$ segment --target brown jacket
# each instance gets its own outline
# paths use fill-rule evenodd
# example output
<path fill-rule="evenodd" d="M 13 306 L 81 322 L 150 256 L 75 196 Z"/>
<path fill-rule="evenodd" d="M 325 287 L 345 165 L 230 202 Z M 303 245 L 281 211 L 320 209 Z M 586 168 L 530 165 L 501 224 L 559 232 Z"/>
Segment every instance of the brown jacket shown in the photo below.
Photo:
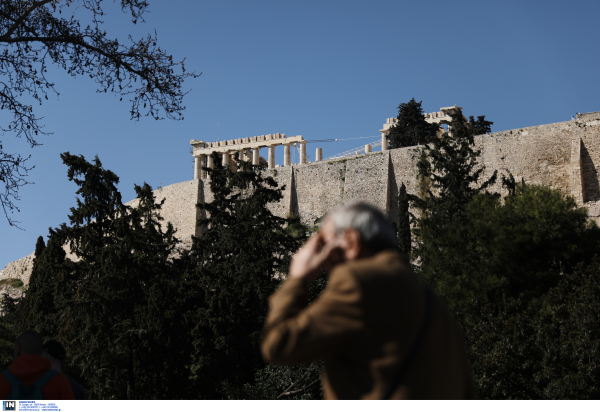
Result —
<path fill-rule="evenodd" d="M 425 293 L 421 282 L 403 262 L 401 256 L 393 251 L 384 251 L 373 257 L 339 265 L 331 272 L 327 288 L 315 302 L 307 307 L 307 286 L 304 280 L 288 279 L 271 298 L 262 347 L 263 356 L 266 361 L 281 365 L 308 362 L 320 359 L 326 362 L 323 376 L 324 398 L 329 399 L 378 399 L 403 362 L 417 334 L 425 313 Z M 403 382 L 393 394 L 392 399 L 468 399 L 476 397 L 462 339 L 456 324 L 440 299 L 434 294 L 431 299 L 429 326 L 423 341 Z"/>

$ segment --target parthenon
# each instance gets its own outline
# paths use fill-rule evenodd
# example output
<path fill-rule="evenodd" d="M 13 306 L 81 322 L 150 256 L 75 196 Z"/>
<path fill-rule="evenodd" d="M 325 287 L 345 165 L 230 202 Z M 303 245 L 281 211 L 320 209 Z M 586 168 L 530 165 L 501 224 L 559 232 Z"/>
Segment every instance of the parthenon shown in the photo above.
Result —
<path fill-rule="evenodd" d="M 193 155 L 195 159 L 194 179 L 201 179 L 206 178 L 206 173 L 202 171 L 202 167 L 213 168 L 211 153 L 216 152 L 222 154 L 223 158 L 223 164 L 228 165 L 234 170 L 236 166 L 232 160 L 235 153 L 239 154 L 240 159 L 247 161 L 251 160 L 253 165 L 258 165 L 260 162 L 259 150 L 263 147 L 268 147 L 268 168 L 275 168 L 275 146 L 284 145 L 284 166 L 291 166 L 291 155 L 290 146 L 298 143 L 300 151 L 300 164 L 305 164 L 307 159 L 306 152 L 306 142 L 301 135 L 288 137 L 284 134 L 278 133 L 218 142 L 207 142 L 196 140 L 190 140 L 190 143 L 193 147 Z"/>

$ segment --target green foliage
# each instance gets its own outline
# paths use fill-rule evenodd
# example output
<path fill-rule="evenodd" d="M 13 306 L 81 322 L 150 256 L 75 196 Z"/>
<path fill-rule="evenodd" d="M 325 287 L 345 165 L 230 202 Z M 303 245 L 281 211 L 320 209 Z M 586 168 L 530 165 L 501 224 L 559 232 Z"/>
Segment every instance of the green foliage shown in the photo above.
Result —
<path fill-rule="evenodd" d="M 415 233 L 420 243 L 413 253 L 413 257 L 419 260 L 421 274 L 431 283 L 436 282 L 446 265 L 447 259 L 452 258 L 448 250 L 455 241 L 452 236 L 442 236 L 450 224 L 460 225 L 465 221 L 467 207 L 474 195 L 483 191 L 495 182 L 497 175 L 496 171 L 487 181 L 482 179 L 485 168 L 476 164 L 480 151 L 474 150 L 474 142 L 471 128 L 463 122 L 462 114 L 459 109 L 452 117 L 451 128 L 452 136 L 446 133 L 440 139 L 436 139 L 423 148 L 423 153 L 418 163 L 418 175 L 421 182 L 422 192 L 421 197 L 411 196 L 411 200 L 419 211 L 419 218 L 416 224 Z"/>
<path fill-rule="evenodd" d="M 174 328 L 166 326 L 177 319 L 172 302 L 165 293 L 170 291 L 169 284 L 162 280 L 170 278 L 172 266 L 168 258 L 177 243 L 172 226 L 168 225 L 164 232 L 161 227 L 158 212 L 163 203 L 156 203 L 150 185 L 134 186 L 140 203 L 135 210 L 123 205 L 115 185 L 119 180 L 113 173 L 102 168 L 97 158 L 92 166 L 80 158 L 64 156 L 64 161 L 69 167 L 69 177 L 77 182 L 80 187 L 78 193 L 84 199 L 70 215 L 72 227 L 61 226 L 64 237 L 71 243 L 72 251 L 82 259 L 73 264 L 75 277 L 61 285 L 63 289 L 77 291 L 65 297 L 61 322 L 61 336 L 74 356 L 74 361 L 85 371 L 98 371 L 86 376 L 91 392 L 100 398 L 124 398 L 129 399 L 170 398 L 179 392 L 177 381 L 185 377 L 185 363 L 170 362 L 170 357 L 178 353 L 177 342 L 166 332 Z M 75 178 L 80 175 L 86 176 L 83 181 Z M 180 362 L 185 359 L 175 358 Z"/>
<path fill-rule="evenodd" d="M 281 191 L 271 177 L 262 177 L 260 169 L 242 161 L 236 174 L 218 164 L 211 171 L 215 201 L 203 206 L 209 217 L 200 221 L 205 231 L 195 242 L 191 251 L 180 250 L 171 225 L 162 226 L 159 211 L 164 201 L 157 203 L 149 185 L 135 186 L 138 200 L 137 209 L 123 205 L 117 188 L 118 176 L 104 168 L 97 158 L 92 162 L 66 153 L 61 156 L 68 167 L 68 177 L 78 185 L 77 207 L 71 208 L 70 223 L 50 231 L 47 245 L 39 237 L 29 289 L 23 298 L 4 297 L 2 301 L 0 360 L 6 365 L 11 361 L 14 339 L 26 328 L 38 329 L 45 339 L 55 338 L 62 342 L 70 356 L 63 365 L 67 372 L 81 382 L 92 399 L 192 399 L 252 397 L 267 398 L 272 375 L 284 376 L 284 383 L 296 382 L 293 392 L 283 398 L 320 398 L 320 385 L 306 383 L 317 375 L 320 366 L 316 364 L 282 369 L 263 364 L 258 348 L 269 296 L 281 282 L 281 275 L 287 272 L 291 254 L 306 238 L 309 231 L 294 215 L 284 219 L 272 215 L 267 206 L 282 199 Z M 311 286 L 310 293 L 313 300 L 323 288 L 325 280 Z M 78 258 L 75 262 L 66 258 L 65 243 Z"/>
<path fill-rule="evenodd" d="M 55 339 L 58 334 L 56 322 L 57 315 L 59 311 L 55 304 L 56 290 L 56 279 L 64 275 L 68 265 L 65 259 L 66 254 L 62 247 L 63 242 L 56 236 L 51 236 L 46 247 L 41 236 L 37 240 L 35 256 L 31 275 L 27 292 L 23 300 L 16 332 L 19 334 L 29 329 L 33 329 L 39 332 L 48 339 Z"/>
<path fill-rule="evenodd" d="M 231 385 L 229 381 L 223 382 L 223 398 L 228 399 L 278 399 L 289 400 L 322 399 L 322 389 L 320 377 L 324 362 L 317 361 L 312 363 L 293 366 L 276 366 L 269 363 L 255 372 L 253 381 L 244 384 L 240 387 Z M 309 304 L 318 298 L 327 285 L 327 275 L 322 276 L 309 284 L 308 300 Z"/>
<path fill-rule="evenodd" d="M 311 364 L 295 366 L 276 366 L 269 364 L 256 372 L 253 383 L 246 383 L 239 389 L 231 386 L 227 380 L 223 386 L 223 391 L 226 399 L 267 400 L 274 400 L 278 399 L 291 400 L 317 400 L 322 399 L 321 376 L 321 370 L 323 366 L 321 362 L 315 362 Z"/>
<path fill-rule="evenodd" d="M 0 369 L 3 370 L 7 368 L 13 360 L 14 348 L 16 337 L 11 327 L 3 322 L 0 322 Z"/>
<path fill-rule="evenodd" d="M 24 286 L 24 284 L 21 279 L 15 278 L 8 278 L 10 279 L 6 279 L 0 280 L 0 288 L 8 287 L 15 288 L 20 288 Z"/>
<path fill-rule="evenodd" d="M 526 304 L 519 300 L 507 298 L 495 306 L 487 300 L 471 300 L 465 307 L 461 321 L 467 342 L 469 355 L 480 397 L 487 399 L 597 399 L 600 395 L 600 270 L 600 261 L 595 258 L 588 266 L 581 265 L 573 272 L 562 276 L 558 284 L 549 290 L 547 306 L 540 310 L 528 309 Z"/>
<path fill-rule="evenodd" d="M 400 251 L 406 255 L 409 256 L 411 249 L 411 234 L 410 223 L 409 200 L 404 183 L 402 183 L 399 193 L 398 200 L 398 246 Z"/>
<path fill-rule="evenodd" d="M 485 116 L 479 116 L 475 121 L 473 116 L 469 116 L 469 123 L 472 129 L 473 135 L 477 135 L 488 134 L 492 132 L 491 129 L 492 122 L 485 120 Z"/>
<path fill-rule="evenodd" d="M 426 144 L 434 140 L 437 135 L 439 129 L 439 125 L 426 122 L 421 104 L 423 102 L 416 102 L 413 97 L 408 103 L 401 103 L 398 107 L 399 112 L 397 118 L 398 122 L 390 128 L 388 136 L 390 143 L 392 149 Z"/>
<path fill-rule="evenodd" d="M 563 198 L 559 192 L 542 186 L 520 186 L 502 201 L 498 195 L 476 194 L 468 206 L 464 219 L 436 228 L 436 245 L 443 245 L 443 250 L 428 253 L 428 266 L 422 266 L 421 271 L 427 275 L 439 293 L 445 296 L 450 306 L 457 308 L 466 298 L 480 298 L 484 295 L 496 304 L 502 295 L 529 303 L 537 302 L 555 285 L 564 273 L 571 272 L 579 262 L 589 262 L 600 246 L 600 230 L 587 220 L 587 210 L 578 207 L 572 198 Z"/>
<path fill-rule="evenodd" d="M 65 368 L 77 377 L 81 377 L 91 398 L 124 399 L 186 398 L 191 395 L 188 365 L 191 361 L 191 340 L 182 315 L 186 303 L 180 297 L 181 288 L 186 288 L 182 260 L 171 257 L 177 244 L 171 224 L 163 230 L 158 213 L 163 203 L 156 203 L 150 185 L 135 186 L 139 204 L 136 209 L 124 206 L 117 188 L 118 176 L 104 168 L 97 158 L 90 164 L 82 156 L 60 155 L 68 168 L 68 177 L 79 186 L 77 207 L 71 208 L 70 223 L 50 232 L 47 247 L 39 238 L 29 288 L 19 310 L 19 302 L 5 302 L 10 314 L 16 313 L 18 320 L 2 317 L 20 329 L 35 328 L 46 338 L 58 338 L 71 356 Z M 68 244 L 71 250 L 79 259 L 75 262 L 65 258 L 63 244 Z"/>
<path fill-rule="evenodd" d="M 306 237 L 306 229 L 298 229 L 298 219 L 283 219 L 272 214 L 266 205 L 281 200 L 282 194 L 273 178 L 257 173 L 265 167 L 252 165 L 236 158 L 238 165 L 236 173 L 221 165 L 218 156 L 213 153 L 214 169 L 207 169 L 211 179 L 210 184 L 214 198 L 212 202 L 199 205 L 209 215 L 198 223 L 205 229 L 201 236 L 194 239 L 191 255 L 197 267 L 192 278 L 197 290 L 203 291 L 202 296 L 198 296 L 199 306 L 191 315 L 197 325 L 193 331 L 195 352 L 195 372 L 207 398 L 224 397 L 222 387 L 226 379 L 229 386 L 239 388 L 252 381 L 255 371 L 264 365 L 259 350 L 260 334 L 268 308 L 268 299 L 279 283 L 279 276 L 287 272 L 291 252 L 297 249 Z"/>
<path fill-rule="evenodd" d="M 557 287 L 553 288 L 548 295 L 548 307 L 541 312 L 538 323 L 539 331 L 535 342 L 544 356 L 535 378 L 543 390 L 540 397 L 551 399 L 598 399 L 600 394 L 600 261 L 596 256 L 589 265 L 581 265 L 571 274 L 567 273 L 561 279 Z"/>
<path fill-rule="evenodd" d="M 416 269 L 446 301 L 457 317 L 464 331 L 475 381 L 480 397 L 491 399 L 564 399 L 595 398 L 599 396 L 600 364 L 597 360 L 600 348 L 599 328 L 600 324 L 600 265 L 594 256 L 600 248 L 600 229 L 587 219 L 587 210 L 578 207 L 573 199 L 547 187 L 516 185 L 512 176 L 501 178 L 509 194 L 504 198 L 484 191 L 496 178 L 496 172 L 488 181 L 483 181 L 483 168 L 476 163 L 480 152 L 473 150 L 473 133 L 489 133 L 490 122 L 481 117 L 467 126 L 458 112 L 451 124 L 452 137 L 447 135 L 427 145 L 419 162 L 420 195 L 410 197 L 419 212 L 416 222 L 418 248 L 412 254 Z"/>

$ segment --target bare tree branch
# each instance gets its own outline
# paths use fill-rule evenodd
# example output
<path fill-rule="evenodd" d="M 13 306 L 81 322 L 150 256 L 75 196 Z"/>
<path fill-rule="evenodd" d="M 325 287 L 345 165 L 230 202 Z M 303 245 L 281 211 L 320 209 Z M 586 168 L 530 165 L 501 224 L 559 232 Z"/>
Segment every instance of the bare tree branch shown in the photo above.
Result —
<path fill-rule="evenodd" d="M 316 383 L 320 381 L 320 379 L 317 379 L 308 385 L 300 389 L 292 391 L 289 391 L 294 384 L 294 383 L 284 391 L 284 392 L 277 396 L 277 400 L 285 396 L 287 396 L 299 393 L 304 391 Z"/>
<path fill-rule="evenodd" d="M 51 2 L 53 0 L 44 0 L 42 1 L 34 2 L 14 23 L 3 36 L 0 36 L 0 42 L 4 38 L 9 38 L 14 32 L 24 21 L 31 13 L 33 11 L 37 8 Z"/>
<path fill-rule="evenodd" d="M 182 89 L 184 80 L 190 77 L 195 78 L 200 74 L 186 72 L 183 60 L 177 61 L 158 46 L 156 33 L 136 41 L 129 36 L 127 46 L 116 39 L 110 39 L 102 28 L 104 12 L 101 0 L 1 0 L 0 5 L 0 55 L 0 109 L 13 117 L 9 124 L 0 124 L 0 134 L 13 133 L 18 137 L 25 137 L 31 147 L 38 145 L 37 136 L 49 133 L 43 131 L 42 118 L 35 116 L 32 103 L 43 104 L 48 98 L 49 93 L 59 94 L 46 76 L 48 65 L 56 65 L 74 77 L 83 76 L 93 79 L 98 85 L 97 92 L 106 93 L 110 92 L 130 99 L 130 118 L 137 120 L 143 115 L 159 119 L 168 118 L 182 121 L 184 112 L 183 97 L 188 93 Z M 29 159 L 16 155 L 9 155 L 0 150 L 0 167 L 6 179 L 17 171 L 8 159 L 12 156 L 19 160 L 19 172 L 0 200 L 4 210 L 18 210 L 12 202 L 18 200 L 18 187 L 28 183 L 25 178 L 29 169 L 22 164 Z M 146 0 L 120 0 L 122 11 L 131 15 L 132 23 L 143 20 L 143 13 L 149 8 Z M 92 24 L 84 28 L 74 16 L 74 11 L 80 9 L 90 13 Z M 71 9 L 71 18 L 62 18 L 62 13 Z"/>

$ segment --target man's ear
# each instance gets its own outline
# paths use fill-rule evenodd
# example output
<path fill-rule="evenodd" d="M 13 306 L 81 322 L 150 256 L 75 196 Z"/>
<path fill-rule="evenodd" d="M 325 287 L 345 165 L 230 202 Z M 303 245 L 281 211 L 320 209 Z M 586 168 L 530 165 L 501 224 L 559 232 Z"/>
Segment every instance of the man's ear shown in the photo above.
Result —
<path fill-rule="evenodd" d="M 360 235 L 355 229 L 348 229 L 344 231 L 345 254 L 346 260 L 354 260 L 358 258 L 361 254 L 362 248 L 362 243 Z"/>

